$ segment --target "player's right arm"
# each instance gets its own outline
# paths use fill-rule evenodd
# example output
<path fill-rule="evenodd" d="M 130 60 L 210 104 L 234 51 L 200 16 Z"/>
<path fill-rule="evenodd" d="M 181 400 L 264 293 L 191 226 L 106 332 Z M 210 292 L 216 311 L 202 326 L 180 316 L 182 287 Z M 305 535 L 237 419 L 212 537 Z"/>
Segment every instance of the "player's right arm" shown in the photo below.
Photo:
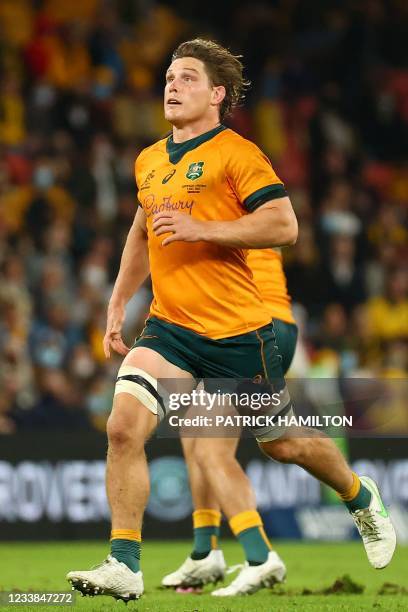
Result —
<path fill-rule="evenodd" d="M 127 303 L 148 276 L 149 272 L 149 262 L 147 245 L 146 218 L 143 209 L 139 207 L 127 237 L 121 260 L 119 271 L 108 306 L 106 333 L 103 342 L 105 356 L 109 358 L 111 349 L 120 354 L 126 355 L 130 350 L 123 341 L 121 332 L 125 316 L 125 308 Z"/>

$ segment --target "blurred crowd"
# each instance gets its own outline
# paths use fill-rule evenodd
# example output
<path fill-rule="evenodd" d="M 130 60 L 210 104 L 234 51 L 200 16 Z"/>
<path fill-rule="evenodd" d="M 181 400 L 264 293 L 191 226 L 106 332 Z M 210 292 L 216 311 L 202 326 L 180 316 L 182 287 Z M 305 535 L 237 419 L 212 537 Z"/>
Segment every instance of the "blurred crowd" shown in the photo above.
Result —
<path fill-rule="evenodd" d="M 0 434 L 27 429 L 103 428 L 110 408 L 118 360 L 105 361 L 102 350 L 107 304 L 118 267 L 123 243 L 136 211 L 133 161 L 141 149 L 169 131 L 162 115 L 163 75 L 174 47 L 181 41 L 199 35 L 217 39 L 242 55 L 252 86 L 246 104 L 227 121 L 229 126 L 260 144 L 286 185 L 299 220 L 300 233 L 297 245 L 284 253 L 288 282 L 301 332 L 301 346 L 292 369 L 295 376 L 371 376 L 406 377 L 408 367 L 407 228 L 408 180 L 407 160 L 408 82 L 405 47 L 408 5 L 400 0 L 331 1 L 327 0 L 224 1 L 216 5 L 179 1 L 157 3 L 152 0 L 0 0 Z M 124 334 L 129 345 L 141 328 L 152 296 L 148 282 L 130 302 Z"/>

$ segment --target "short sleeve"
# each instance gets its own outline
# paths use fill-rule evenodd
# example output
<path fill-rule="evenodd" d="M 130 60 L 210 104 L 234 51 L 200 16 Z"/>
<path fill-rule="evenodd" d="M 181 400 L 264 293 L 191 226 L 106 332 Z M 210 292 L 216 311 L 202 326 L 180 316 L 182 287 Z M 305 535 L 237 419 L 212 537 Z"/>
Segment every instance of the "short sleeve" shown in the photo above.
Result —
<path fill-rule="evenodd" d="M 267 201 L 284 197 L 287 195 L 284 185 L 275 172 L 270 161 L 264 153 L 253 143 L 242 138 L 242 142 L 237 142 L 235 146 L 230 146 L 228 152 L 228 158 L 226 162 L 227 177 L 237 197 L 248 212 L 252 212 Z"/>

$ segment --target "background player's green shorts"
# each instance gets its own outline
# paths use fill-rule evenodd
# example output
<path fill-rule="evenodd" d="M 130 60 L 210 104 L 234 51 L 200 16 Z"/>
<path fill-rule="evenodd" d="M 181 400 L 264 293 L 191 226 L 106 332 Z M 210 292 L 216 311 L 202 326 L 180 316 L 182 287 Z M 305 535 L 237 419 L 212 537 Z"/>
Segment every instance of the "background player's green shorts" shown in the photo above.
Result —
<path fill-rule="evenodd" d="M 296 347 L 298 334 L 298 327 L 294 324 L 285 322 L 279 319 L 274 318 L 273 322 L 278 352 L 282 358 L 282 368 L 284 375 L 287 372 L 293 359 Z"/>
<path fill-rule="evenodd" d="M 150 316 L 142 333 L 136 340 L 133 347 L 146 347 L 156 351 L 168 361 L 189 372 L 197 379 L 220 378 L 253 378 L 260 375 L 264 380 L 280 379 L 287 370 L 293 357 L 297 335 L 297 326 L 277 320 L 274 327 L 272 323 L 254 331 L 227 338 L 214 340 L 182 327 Z"/>

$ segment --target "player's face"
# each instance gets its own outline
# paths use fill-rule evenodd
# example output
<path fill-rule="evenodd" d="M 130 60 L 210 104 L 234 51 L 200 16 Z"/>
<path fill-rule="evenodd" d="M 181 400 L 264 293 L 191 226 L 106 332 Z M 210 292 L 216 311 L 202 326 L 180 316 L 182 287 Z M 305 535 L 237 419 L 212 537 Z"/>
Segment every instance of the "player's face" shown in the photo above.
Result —
<path fill-rule="evenodd" d="M 167 120 L 178 128 L 211 115 L 219 104 L 220 87 L 212 87 L 202 61 L 194 58 L 187 57 L 174 60 L 167 71 L 166 76 L 166 83 L 164 95 L 164 113 Z"/>

